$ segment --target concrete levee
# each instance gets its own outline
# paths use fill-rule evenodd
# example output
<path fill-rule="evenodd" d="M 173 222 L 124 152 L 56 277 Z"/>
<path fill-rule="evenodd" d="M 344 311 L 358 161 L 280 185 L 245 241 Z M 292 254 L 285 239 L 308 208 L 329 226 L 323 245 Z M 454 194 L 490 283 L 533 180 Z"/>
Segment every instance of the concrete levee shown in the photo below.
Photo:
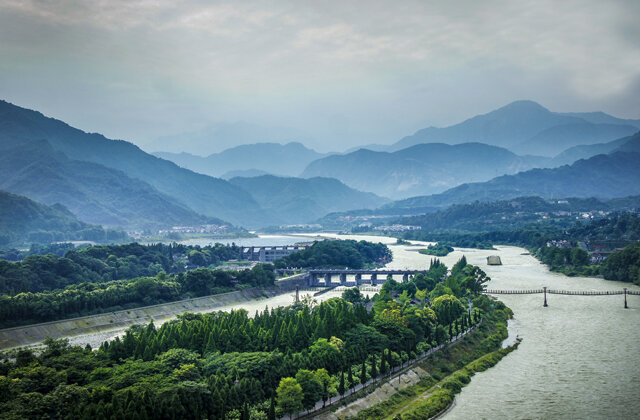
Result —
<path fill-rule="evenodd" d="M 32 345 L 40 343 L 47 337 L 59 338 L 90 334 L 125 328 L 135 324 L 146 324 L 152 321 L 165 321 L 185 312 L 201 312 L 212 311 L 220 307 L 240 302 L 270 297 L 295 290 L 296 286 L 303 288 L 307 286 L 308 280 L 306 275 L 297 275 L 277 281 L 275 287 L 261 288 L 251 288 L 227 293 L 137 308 L 44 323 L 30 325 L 0 330 L 0 349 L 5 349 Z"/>

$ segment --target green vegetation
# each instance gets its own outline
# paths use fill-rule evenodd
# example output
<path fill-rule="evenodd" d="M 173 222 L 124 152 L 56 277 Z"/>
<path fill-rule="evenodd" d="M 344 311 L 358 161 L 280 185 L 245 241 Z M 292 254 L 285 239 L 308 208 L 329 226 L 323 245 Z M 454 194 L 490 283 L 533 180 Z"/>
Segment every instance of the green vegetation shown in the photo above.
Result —
<path fill-rule="evenodd" d="M 0 246 L 17 245 L 32 243 L 49 243 L 58 241 L 83 241 L 106 242 L 117 242 L 126 240 L 127 236 L 125 232 L 108 229 L 104 229 L 100 226 L 87 224 L 79 220 L 66 208 L 59 204 L 48 206 L 31 200 L 25 197 L 0 191 Z"/>
<path fill-rule="evenodd" d="M 22 250 L 13 248 L 0 248 L 0 260 L 15 261 L 19 261 L 31 255 L 40 255 L 53 254 L 61 257 L 65 255 L 67 252 L 76 248 L 75 244 L 68 243 L 40 244 L 34 243 L 36 244 L 31 244 L 30 248 L 26 250 Z M 82 245 L 79 247 L 89 246 L 89 244 Z"/>
<path fill-rule="evenodd" d="M 157 328 L 153 324 L 131 327 L 123 337 L 102 345 L 97 351 L 70 346 L 64 341 L 47 340 L 45 350 L 38 356 L 25 349 L 0 362 L 0 413 L 7 418 L 41 418 L 63 416 L 74 418 L 211 418 L 273 418 L 277 408 L 279 415 L 299 412 L 319 400 L 325 401 L 339 392 L 403 362 L 477 323 L 491 303 L 487 298 L 478 298 L 472 312 L 451 310 L 432 310 L 423 302 L 415 304 L 400 296 L 396 301 L 386 293 L 379 293 L 370 312 L 364 305 L 335 298 L 320 304 L 307 300 L 291 306 L 257 312 L 252 318 L 243 310 L 202 314 L 186 314 Z M 175 275 L 174 279 L 192 290 L 208 286 L 211 279 L 203 277 L 220 274 L 201 269 Z M 453 270 L 456 278 L 449 283 L 460 296 L 475 296 L 470 289 L 463 289 L 473 268 L 462 261 Z M 458 297 L 450 296 L 440 300 L 447 301 L 460 303 Z M 260 278 L 243 271 L 248 278 Z M 443 270 L 438 263 L 435 270 Z"/>
<path fill-rule="evenodd" d="M 205 247 L 180 245 L 175 243 L 167 245 L 162 244 L 146 245 L 132 244 L 95 246 L 78 249 L 71 249 L 62 257 L 53 254 L 43 255 L 30 255 L 20 262 L 11 263 L 0 259 L 0 294 L 15 294 L 23 292 L 37 292 L 62 288 L 69 285 L 84 283 L 98 283 L 131 278 L 154 276 L 161 272 L 172 274 L 182 272 L 188 267 L 214 267 L 225 261 L 235 258 L 239 255 L 239 248 L 234 245 L 229 246 L 218 244 Z"/>
<path fill-rule="evenodd" d="M 55 320 L 175 301 L 187 298 L 218 294 L 248 287 L 272 286 L 275 279 L 272 264 L 259 264 L 250 270 L 234 271 L 199 268 L 188 272 L 168 276 L 163 270 L 154 277 L 143 277 L 103 282 L 84 282 L 70 285 L 64 288 L 34 293 L 29 292 L 12 295 L 0 295 L 0 328 Z"/>
<path fill-rule="evenodd" d="M 631 245 L 630 245 L 623 250 L 615 253 L 608 257 L 602 265 L 601 268 L 601 272 L 606 279 L 625 282 L 632 282 L 640 286 L 640 243 L 636 243 Z"/>
<path fill-rule="evenodd" d="M 425 249 L 419 249 L 419 253 L 426 255 L 437 256 L 441 256 L 439 257 L 445 256 L 454 251 L 453 247 L 442 243 L 439 243 L 430 245 Z"/>
<path fill-rule="evenodd" d="M 485 296 L 481 296 L 474 299 L 473 305 L 483 322 L 471 333 L 458 343 L 432 355 L 417 364 L 430 374 L 422 377 L 417 384 L 400 390 L 384 401 L 361 411 L 352 418 L 357 420 L 374 418 L 397 419 L 422 419 L 432 417 L 445 410 L 452 402 L 455 394 L 470 381 L 470 377 L 476 372 L 483 371 L 496 364 L 500 359 L 517 347 L 515 346 L 500 350 L 501 343 L 508 336 L 506 322 L 512 315 L 511 310 L 498 301 L 493 300 Z"/>
<path fill-rule="evenodd" d="M 590 213 L 598 217 L 613 211 L 626 211 L 640 208 L 640 196 L 604 201 L 593 198 L 569 198 L 562 200 L 546 200 L 540 197 L 520 197 L 509 200 L 485 202 L 477 201 L 466 204 L 454 204 L 445 209 L 416 216 L 403 217 L 393 223 L 421 226 L 421 232 L 438 233 L 466 233 L 500 231 L 511 231 L 524 228 L 533 223 L 542 223 L 548 226 L 559 228 L 568 228 L 574 225 L 577 217 L 581 217 L 585 213 Z"/>
<path fill-rule="evenodd" d="M 276 268 L 296 267 L 305 268 L 309 267 L 320 268 L 344 268 L 359 269 L 368 265 L 381 264 L 391 260 L 391 253 L 389 249 L 386 245 L 379 243 L 373 243 L 365 241 L 343 240 L 326 240 L 316 242 L 310 247 L 304 250 L 297 252 L 274 262 Z"/>
<path fill-rule="evenodd" d="M 633 214 L 615 214 L 608 217 L 575 224 L 567 228 L 561 228 L 545 223 L 530 224 L 523 228 L 511 231 L 500 231 L 469 233 L 432 233 L 416 231 L 404 233 L 403 238 L 430 241 L 445 241 L 457 247 L 478 246 L 491 247 L 495 244 L 505 244 L 525 247 L 552 270 L 572 276 L 579 275 L 594 275 L 603 274 L 606 279 L 617 279 L 633 282 L 633 251 L 628 251 L 623 258 L 618 251 L 606 259 L 604 266 L 592 265 L 590 253 L 578 247 L 578 242 L 585 243 L 588 248 L 615 249 L 622 246 L 631 245 L 640 240 L 640 216 Z M 612 263 L 606 263 L 613 256 Z M 615 274 L 619 269 L 621 274 Z"/>

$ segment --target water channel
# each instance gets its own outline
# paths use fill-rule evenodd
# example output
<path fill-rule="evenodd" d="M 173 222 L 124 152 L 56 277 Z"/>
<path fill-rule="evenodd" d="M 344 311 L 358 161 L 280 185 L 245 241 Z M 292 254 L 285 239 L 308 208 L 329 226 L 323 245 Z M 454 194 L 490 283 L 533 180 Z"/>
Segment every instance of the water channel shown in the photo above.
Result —
<path fill-rule="evenodd" d="M 542 308 L 542 295 L 500 295 L 500 299 L 512 309 L 515 315 L 509 326 L 510 338 L 523 337 L 521 346 L 488 371 L 477 374 L 456 398 L 455 405 L 444 415 L 445 419 L 611 418 L 615 419 L 640 418 L 640 300 L 640 296 L 628 296 L 629 309 L 623 309 L 623 296 L 572 296 L 552 295 L 548 297 L 549 307 Z M 495 250 L 458 249 L 441 260 L 450 267 L 464 254 L 469 263 L 480 266 L 492 279 L 488 287 L 494 289 L 530 289 L 548 286 L 555 289 L 574 290 L 619 290 L 625 287 L 640 291 L 637 286 L 594 278 L 572 277 L 552 273 L 522 248 L 502 246 Z M 428 269 L 430 257 L 418 253 L 415 246 L 395 245 L 395 238 L 382 237 L 339 236 L 346 239 L 368 240 L 390 244 L 394 258 L 387 268 Z M 226 310 L 242 307 L 250 311 L 291 303 L 294 295 L 289 294 L 215 309 Z M 241 245 L 284 245 L 307 240 L 315 235 L 248 238 Z M 490 255 L 500 255 L 503 266 L 488 266 L 485 259 Z M 339 290 L 320 296 L 324 299 L 339 295 Z"/>

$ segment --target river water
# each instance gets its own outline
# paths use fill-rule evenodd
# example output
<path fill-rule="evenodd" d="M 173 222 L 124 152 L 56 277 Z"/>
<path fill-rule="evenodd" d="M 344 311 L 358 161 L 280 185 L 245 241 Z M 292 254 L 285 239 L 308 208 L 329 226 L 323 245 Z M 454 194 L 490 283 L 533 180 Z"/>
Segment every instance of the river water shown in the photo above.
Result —
<path fill-rule="evenodd" d="M 446 419 L 631 419 L 640 417 L 640 296 L 627 296 L 629 309 L 623 308 L 623 296 L 578 296 L 548 295 L 548 307 L 542 307 L 543 295 L 501 295 L 497 297 L 514 311 L 514 318 L 509 324 L 510 340 L 517 335 L 523 339 L 518 349 L 505 357 L 494 367 L 475 376 L 456 398 L 455 406 L 442 417 Z M 501 246 L 496 250 L 458 249 L 441 260 L 450 267 L 464 255 L 469 263 L 480 266 L 491 278 L 488 289 L 538 289 L 544 286 L 564 290 L 620 290 L 624 287 L 634 290 L 640 290 L 638 286 L 595 278 L 569 277 L 551 272 L 522 248 Z M 392 245 L 394 259 L 387 267 L 419 269 L 428 267 L 430 257 L 417 253 L 415 247 Z M 490 255 L 500 255 L 503 266 L 487 266 L 486 257 Z M 393 244 L 395 239 L 374 237 L 364 238 L 356 236 L 348 238 L 378 241 Z"/>

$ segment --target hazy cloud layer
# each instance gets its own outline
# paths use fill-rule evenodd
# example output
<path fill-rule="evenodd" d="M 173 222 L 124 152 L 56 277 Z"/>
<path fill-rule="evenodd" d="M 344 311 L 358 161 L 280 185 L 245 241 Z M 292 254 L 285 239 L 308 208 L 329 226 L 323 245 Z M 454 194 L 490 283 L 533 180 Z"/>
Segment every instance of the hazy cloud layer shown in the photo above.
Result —
<path fill-rule="evenodd" d="M 0 0 L 0 96 L 20 105 L 32 107 L 85 129 L 145 144 L 155 137 L 198 130 L 215 123 L 243 121 L 264 126 L 290 127 L 316 139 L 310 145 L 322 150 L 341 149 L 358 144 L 393 141 L 426 125 L 446 125 L 519 99 L 533 99 L 556 111 L 581 111 L 602 110 L 621 117 L 640 118 L 640 31 L 636 20 L 640 13 L 640 1 L 482 1 L 430 2 L 420 1 L 304 2 L 294 1 L 190 2 L 160 1 L 56 1 Z"/>

